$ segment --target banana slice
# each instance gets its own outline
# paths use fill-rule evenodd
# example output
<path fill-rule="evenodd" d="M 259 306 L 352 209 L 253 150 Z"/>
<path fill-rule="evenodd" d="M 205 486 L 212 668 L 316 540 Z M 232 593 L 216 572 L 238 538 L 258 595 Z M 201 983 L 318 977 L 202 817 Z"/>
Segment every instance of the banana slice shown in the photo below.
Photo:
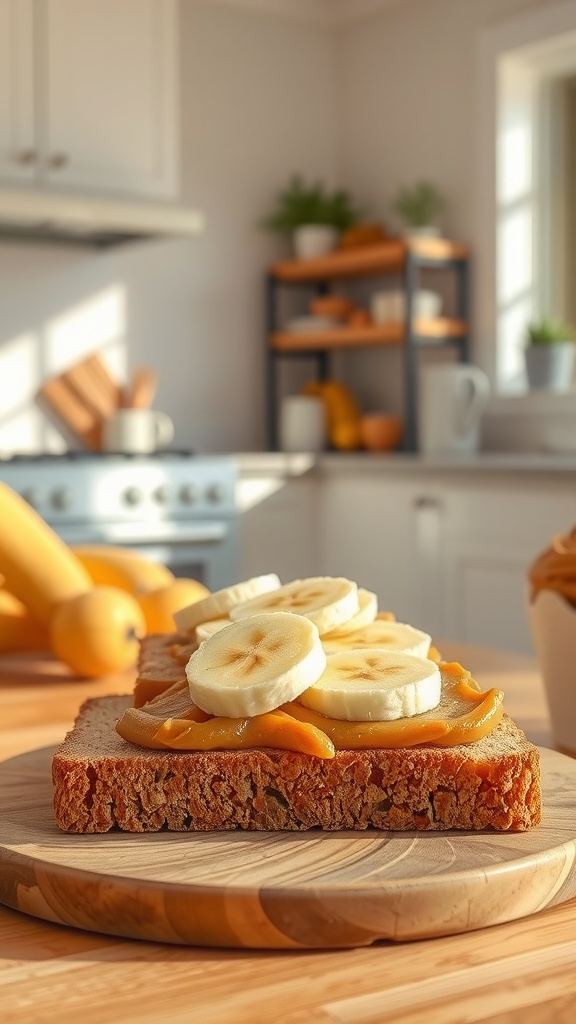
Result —
<path fill-rule="evenodd" d="M 217 591 L 206 597 L 176 612 L 173 616 L 177 630 L 185 631 L 194 629 L 200 624 L 210 620 L 228 616 L 231 609 L 235 605 L 253 598 L 258 595 L 280 587 L 280 579 L 275 573 L 252 578 Z"/>
<path fill-rule="evenodd" d="M 222 617 L 215 619 L 206 621 L 198 625 L 195 630 L 196 639 L 199 643 L 207 639 L 226 626 L 230 624 L 231 621 L 229 617 Z"/>
<path fill-rule="evenodd" d="M 336 629 L 325 635 L 325 639 L 337 639 L 342 634 L 353 632 L 366 626 L 375 621 L 378 611 L 378 599 L 376 594 L 363 588 L 358 588 L 359 611 L 350 619 L 343 623 Z"/>
<path fill-rule="evenodd" d="M 429 660 L 402 653 L 376 649 L 368 649 L 363 651 L 353 650 L 329 655 L 323 675 L 300 696 L 299 701 L 305 706 L 332 718 L 349 721 L 388 721 L 414 716 L 438 706 L 441 694 L 441 676 L 438 666 Z"/>
<path fill-rule="evenodd" d="M 272 592 L 260 595 L 231 609 L 230 616 L 233 620 L 240 620 L 259 613 L 277 613 L 281 611 L 289 611 L 308 618 L 316 625 L 320 635 L 336 629 L 359 612 L 358 588 L 355 583 L 347 579 L 339 577 L 311 577 L 304 579 L 299 579 L 278 588 Z"/>
<path fill-rule="evenodd" d="M 247 619 L 232 623 L 203 642 L 187 663 L 186 672 L 192 701 L 203 710 L 217 716 L 239 718 L 264 714 L 295 698 L 320 677 L 325 668 L 326 658 L 316 626 L 306 617 L 289 612 L 255 615 Z"/>
<path fill-rule="evenodd" d="M 427 658 L 432 638 L 424 632 L 408 624 L 377 619 L 368 625 L 352 632 L 334 631 L 330 634 L 322 636 L 322 643 L 327 654 L 332 654 L 347 650 L 361 650 L 373 648 L 379 648 L 406 653 L 423 658 Z"/>

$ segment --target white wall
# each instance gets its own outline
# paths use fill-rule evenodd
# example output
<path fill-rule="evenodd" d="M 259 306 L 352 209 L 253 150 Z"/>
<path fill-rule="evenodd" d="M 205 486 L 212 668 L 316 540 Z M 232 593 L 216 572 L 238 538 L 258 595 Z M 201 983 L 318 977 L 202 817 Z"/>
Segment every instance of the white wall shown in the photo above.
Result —
<path fill-rule="evenodd" d="M 474 257 L 477 226 L 476 208 L 479 176 L 493 171 L 477 151 L 478 125 L 477 91 L 478 47 L 481 31 L 531 10 L 548 6 L 552 0 L 406 0 L 383 9 L 378 15 L 345 26 L 340 35 L 340 96 L 342 107 L 342 170 L 345 183 L 361 198 L 372 215 L 383 219 L 392 231 L 399 228 L 390 204 L 399 186 L 423 177 L 435 181 L 447 197 L 448 204 L 442 225 L 448 235 L 469 243 Z M 368 395 L 371 404 L 375 405 L 375 380 L 381 381 L 382 404 L 398 412 L 400 405 L 400 354 L 379 350 L 348 361 L 351 377 L 361 397 Z M 473 350 L 472 356 L 482 363 L 482 353 Z M 473 284 L 481 268 L 473 265 Z M 438 278 L 429 283 L 441 287 L 442 279 Z"/>
<path fill-rule="evenodd" d="M 175 417 L 177 444 L 207 451 L 259 449 L 264 443 L 264 399 L 265 387 L 263 269 L 287 249 L 259 229 L 257 224 L 292 170 L 349 186 L 368 214 L 392 222 L 389 203 L 398 185 L 424 175 L 434 179 L 450 199 L 444 228 L 474 246 L 476 95 L 476 45 L 480 30 L 526 10 L 546 6 L 548 0 L 407 0 L 385 6 L 380 12 L 333 29 L 324 24 L 197 0 L 182 0 L 182 56 L 184 200 L 206 212 L 207 232 L 197 240 L 162 242 L 97 254 L 71 249 L 0 244 L 0 354 L 12 353 L 10 373 L 0 371 L 0 450 L 10 447 L 18 434 L 27 446 L 43 447 L 39 415 L 27 416 L 42 373 L 62 367 L 99 341 L 99 328 L 118 365 L 149 363 L 161 371 L 157 404 Z M 336 359 L 336 371 L 348 374 L 365 406 L 401 409 L 400 352 L 379 350 Z M 116 323 L 90 323 L 90 308 L 95 303 L 116 315 Z M 72 320 L 59 343 L 61 322 L 72 311 Z"/>
<path fill-rule="evenodd" d="M 176 422 L 176 444 L 206 451 L 259 449 L 264 444 L 263 268 L 285 251 L 280 242 L 257 227 L 279 189 L 293 170 L 335 181 L 337 153 L 336 55 L 332 31 L 310 23 L 189 0 L 182 4 L 182 45 L 184 200 L 205 212 L 207 231 L 197 240 L 160 242 L 95 254 L 76 249 L 0 244 L 0 356 L 0 450 L 15 446 L 17 437 L 27 448 L 44 446 L 39 414 L 28 415 L 35 389 L 46 370 L 62 369 L 100 341 L 110 348 L 117 366 L 126 363 L 156 365 L 161 377 L 156 406 L 170 413 Z"/>

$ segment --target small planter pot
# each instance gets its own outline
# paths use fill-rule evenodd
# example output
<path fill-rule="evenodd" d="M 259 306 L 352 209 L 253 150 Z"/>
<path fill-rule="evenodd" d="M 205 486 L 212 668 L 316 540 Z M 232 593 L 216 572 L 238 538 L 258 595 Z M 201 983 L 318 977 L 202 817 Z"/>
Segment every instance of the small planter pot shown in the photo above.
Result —
<path fill-rule="evenodd" d="M 441 237 L 441 232 L 440 228 L 434 225 L 425 225 L 417 227 L 406 227 L 404 231 L 404 236 L 407 238 L 437 238 Z"/>
<path fill-rule="evenodd" d="M 301 226 L 293 231 L 293 245 L 296 258 L 301 259 L 308 259 L 323 256 L 335 249 L 339 238 L 339 231 L 334 227 L 327 225 L 317 225 L 312 224 Z"/>
<path fill-rule="evenodd" d="M 576 354 L 576 344 L 571 341 L 561 341 L 550 343 L 529 345 L 525 350 L 525 362 L 528 384 L 531 389 L 544 389 L 555 392 L 564 392 L 570 390 L 572 386 Z"/>

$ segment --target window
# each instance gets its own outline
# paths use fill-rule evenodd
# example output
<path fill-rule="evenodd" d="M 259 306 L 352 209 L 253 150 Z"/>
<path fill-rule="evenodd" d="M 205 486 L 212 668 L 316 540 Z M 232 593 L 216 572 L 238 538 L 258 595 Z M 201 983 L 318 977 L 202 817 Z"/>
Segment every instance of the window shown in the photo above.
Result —
<path fill-rule="evenodd" d="M 523 351 L 526 326 L 531 319 L 549 316 L 576 322 L 576 250 L 576 1 L 531 13 L 483 33 L 480 49 L 479 106 L 478 261 L 483 267 L 479 275 L 476 334 L 484 351 L 484 362 L 498 393 L 510 396 L 526 390 Z"/>

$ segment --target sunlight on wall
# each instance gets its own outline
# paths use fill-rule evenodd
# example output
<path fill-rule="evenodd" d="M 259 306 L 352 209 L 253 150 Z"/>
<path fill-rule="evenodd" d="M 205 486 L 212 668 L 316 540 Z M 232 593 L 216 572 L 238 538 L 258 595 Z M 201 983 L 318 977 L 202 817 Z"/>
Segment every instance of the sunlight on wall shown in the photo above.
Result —
<path fill-rule="evenodd" d="M 523 351 L 526 327 L 537 304 L 534 265 L 535 219 L 538 201 L 533 154 L 533 127 L 535 95 L 534 77 L 531 68 L 520 60 L 506 58 L 501 60 L 499 69 L 497 149 L 497 250 L 496 273 L 497 325 L 497 377 L 500 386 L 509 391 L 520 390 L 525 387 L 525 372 Z"/>
<path fill-rule="evenodd" d="M 7 456 L 16 452 L 61 451 L 65 446 L 64 436 L 45 416 L 35 403 L 36 395 L 43 380 L 62 372 L 88 355 L 96 352 L 104 358 L 112 374 L 120 381 L 125 380 L 127 368 L 126 333 L 126 291 L 123 285 L 113 285 L 48 321 L 45 325 L 3 342 L 0 337 L 0 455 Z"/>
<path fill-rule="evenodd" d="M 59 373 L 88 355 L 96 351 L 104 357 L 111 371 L 121 379 L 125 378 L 127 362 L 125 342 L 126 322 L 126 295 L 124 286 L 114 285 L 48 322 L 44 332 L 44 375 L 49 376 Z"/>
<path fill-rule="evenodd" d="M 38 448 L 41 439 L 42 421 L 41 413 L 32 406 L 40 375 L 38 337 L 30 333 L 9 340 L 0 347 L 0 452 L 9 453 L 16 450 Z"/>

